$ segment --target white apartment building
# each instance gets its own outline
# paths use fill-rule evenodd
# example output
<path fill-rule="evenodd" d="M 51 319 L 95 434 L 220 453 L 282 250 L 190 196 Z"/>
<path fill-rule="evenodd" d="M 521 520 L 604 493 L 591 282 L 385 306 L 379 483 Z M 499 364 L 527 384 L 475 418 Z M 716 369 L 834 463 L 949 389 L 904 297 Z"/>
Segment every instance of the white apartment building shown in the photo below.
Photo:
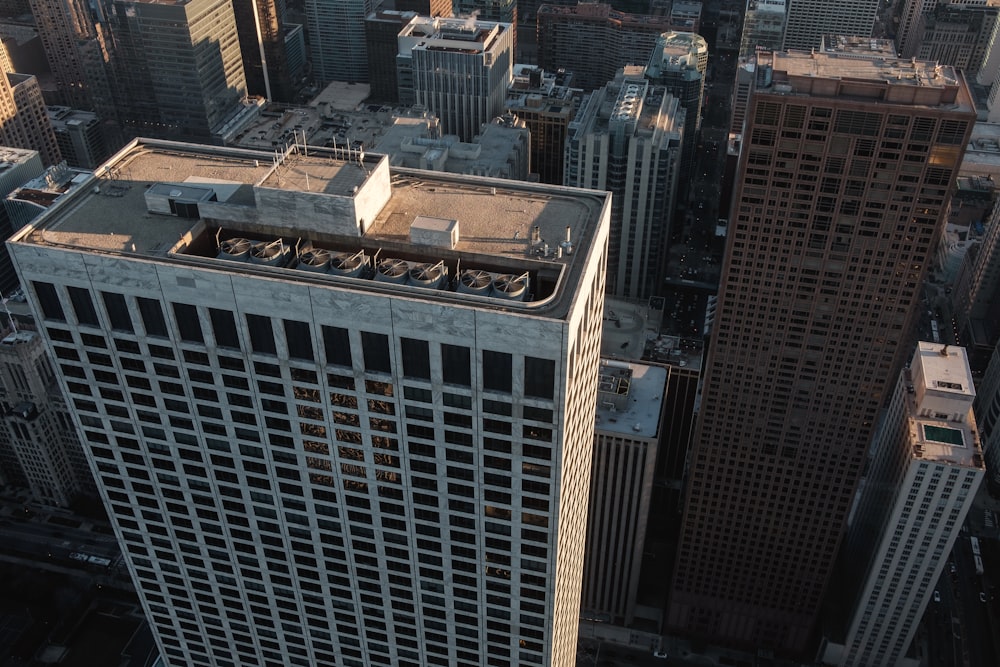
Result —
<path fill-rule="evenodd" d="M 50 208 L 11 240 L 14 261 L 59 368 L 57 372 L 87 445 L 90 462 L 163 657 L 170 666 L 404 665 L 574 665 L 581 593 L 610 206 L 607 193 L 390 168 L 384 155 L 294 149 L 278 157 L 247 150 L 136 140 L 111 159 L 85 188 Z"/>
<path fill-rule="evenodd" d="M 920 621 L 984 475 L 983 456 L 972 407 L 976 393 L 964 348 L 920 341 L 908 369 L 904 370 L 897 384 L 883 426 L 873 445 L 873 457 L 850 528 L 844 557 L 856 568 L 857 578 L 844 578 L 862 583 L 851 607 L 846 637 L 829 639 L 824 651 L 824 663 L 844 667 L 863 667 L 873 665 L 916 667 L 921 661 L 907 655 Z"/>
<path fill-rule="evenodd" d="M 467 143 L 479 133 L 482 125 L 503 114 L 507 91 L 513 78 L 514 29 L 512 24 L 477 20 L 473 17 L 460 19 L 417 17 L 404 27 L 398 38 L 397 72 L 400 102 L 421 105 L 440 118 L 442 134 L 454 134 Z"/>

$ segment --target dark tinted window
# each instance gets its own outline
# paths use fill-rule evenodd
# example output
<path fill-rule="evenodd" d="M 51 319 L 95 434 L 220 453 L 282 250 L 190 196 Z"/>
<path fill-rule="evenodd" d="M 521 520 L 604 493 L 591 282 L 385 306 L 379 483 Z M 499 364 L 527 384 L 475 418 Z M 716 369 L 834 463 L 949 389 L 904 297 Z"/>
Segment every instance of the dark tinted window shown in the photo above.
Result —
<path fill-rule="evenodd" d="M 429 347 L 427 341 L 418 340 L 406 338 L 400 340 L 401 345 L 402 359 L 404 375 L 408 377 L 426 379 L 430 379 L 430 370 Z"/>
<path fill-rule="evenodd" d="M 253 351 L 264 354 L 276 354 L 276 347 L 270 318 L 258 315 L 248 314 L 246 318 Z"/>
<path fill-rule="evenodd" d="M 215 339 L 218 346 L 239 349 L 240 345 L 238 333 L 236 327 L 235 317 L 232 312 L 225 310 L 210 308 L 209 313 Z"/>
<path fill-rule="evenodd" d="M 512 385 L 512 354 L 483 350 L 483 383 L 484 389 L 511 393 Z"/>
<path fill-rule="evenodd" d="M 381 372 L 390 372 L 391 368 L 389 348 L 387 335 L 369 332 L 362 332 L 362 343 L 365 368 L 368 371 Z"/>
<path fill-rule="evenodd" d="M 192 342 L 203 343 L 204 339 L 196 306 L 179 303 L 173 303 L 172 306 L 174 310 L 175 317 L 182 340 Z"/>
<path fill-rule="evenodd" d="M 147 335 L 165 337 L 168 335 L 165 321 L 161 306 L 159 302 L 153 299 L 139 297 L 137 300 L 139 310 Z"/>
<path fill-rule="evenodd" d="M 297 321 L 283 320 L 289 357 L 295 359 L 313 360 L 314 359 L 310 328 L 308 324 Z"/>
<path fill-rule="evenodd" d="M 441 344 L 443 380 L 447 383 L 467 386 L 471 386 L 471 358 L 470 349 L 465 347 L 446 344 Z"/>
<path fill-rule="evenodd" d="M 114 293 L 102 292 L 102 297 L 113 329 L 121 331 L 133 332 L 133 327 L 127 304 L 124 296 L 120 294 Z"/>
<path fill-rule="evenodd" d="M 54 320 L 65 321 L 65 316 L 54 285 L 42 282 L 32 282 L 40 306 L 46 319 Z"/>
<path fill-rule="evenodd" d="M 349 334 L 346 329 L 338 327 L 323 326 L 322 328 L 326 358 L 328 364 L 333 365 L 350 367 L 352 364 Z"/>
<path fill-rule="evenodd" d="M 79 323 L 94 326 L 99 324 L 96 311 L 90 294 L 88 290 L 77 287 L 68 287 L 67 290 L 76 316 Z"/>
<path fill-rule="evenodd" d="M 529 396 L 548 399 L 553 399 L 555 363 L 553 360 L 530 357 L 525 357 L 524 362 L 524 395 Z"/>

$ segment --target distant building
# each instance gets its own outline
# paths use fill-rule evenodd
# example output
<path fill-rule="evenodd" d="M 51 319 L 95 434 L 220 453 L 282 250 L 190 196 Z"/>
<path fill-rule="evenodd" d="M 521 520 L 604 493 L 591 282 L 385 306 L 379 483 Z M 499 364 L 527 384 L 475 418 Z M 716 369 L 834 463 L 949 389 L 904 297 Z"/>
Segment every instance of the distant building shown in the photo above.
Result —
<path fill-rule="evenodd" d="M 985 68 L 984 77 L 991 81 L 998 74 L 996 65 L 990 66 L 991 59 L 996 63 L 1000 55 L 1000 2 L 990 5 L 940 4 L 931 11 L 921 16 L 918 26 L 922 36 L 913 55 L 922 60 L 932 60 L 961 69 L 970 83 L 978 78 L 981 70 Z"/>
<path fill-rule="evenodd" d="M 787 15 L 783 45 L 783 49 L 820 49 L 822 36 L 828 34 L 848 35 L 866 38 L 872 36 L 879 3 L 879 0 L 840 0 L 833 2 L 826 0 L 787 0 Z"/>
<path fill-rule="evenodd" d="M 388 155 L 392 166 L 423 169 L 435 171 L 519 180 L 529 180 L 529 131 L 523 127 L 509 127 L 502 124 L 485 123 L 471 142 L 463 142 L 455 135 L 439 136 L 437 119 L 396 117 L 392 125 L 387 128 L 371 150 Z"/>
<path fill-rule="evenodd" d="M 769 50 L 780 50 L 783 43 L 786 18 L 786 0 L 747 0 L 745 12 L 739 54 L 740 58 L 750 58 L 757 47 Z"/>
<path fill-rule="evenodd" d="M 364 24 L 370 86 L 370 99 L 375 102 L 395 105 L 399 103 L 399 96 L 397 70 L 398 36 L 405 26 L 418 15 L 413 11 L 382 10 L 367 16 Z"/>
<path fill-rule="evenodd" d="M 648 60 L 645 70 L 645 77 L 655 85 L 663 87 L 667 93 L 677 99 L 685 111 L 684 140 L 681 167 L 682 173 L 688 173 L 693 168 L 695 144 L 700 133 L 708 57 L 708 45 L 704 38 L 691 32 L 668 32 L 659 36 Z M 681 187 L 685 192 L 690 179 L 684 178 Z"/>
<path fill-rule="evenodd" d="M 844 571 L 839 584 L 855 594 L 848 596 L 846 634 L 828 637 L 823 656 L 824 664 L 848 667 L 892 665 L 916 667 L 925 661 L 908 653 L 935 585 L 942 573 L 984 475 L 983 457 L 972 407 L 976 392 L 963 348 L 920 341 L 908 369 L 904 369 L 894 388 L 882 426 L 873 443 L 873 454 L 843 550 Z"/>
<path fill-rule="evenodd" d="M 581 2 L 574 6 L 544 4 L 539 7 L 537 13 L 538 66 L 547 71 L 567 70 L 573 74 L 575 84 L 588 92 L 608 84 L 615 76 L 619 69 L 627 65 L 640 65 L 647 62 L 661 34 L 675 29 L 670 17 L 627 14 L 613 9 L 607 4 Z"/>
<path fill-rule="evenodd" d="M 0 416 L 0 464 L 8 483 L 27 488 L 36 502 L 44 505 L 66 507 L 80 494 L 95 494 L 96 488 L 72 419 L 61 394 L 44 339 L 35 331 L 12 326 L 13 320 L 0 311 Z"/>
<path fill-rule="evenodd" d="M 643 78 L 643 67 L 626 67 L 611 83 L 585 97 L 570 127 L 567 143 L 564 181 L 566 185 L 612 192 L 611 232 L 609 237 L 607 290 L 609 295 L 641 299 L 657 294 L 662 278 L 669 229 L 679 178 L 685 119 L 685 111 L 678 100 Z"/>
<path fill-rule="evenodd" d="M 297 82 L 289 71 L 285 37 L 284 14 L 284 0 L 232 0 L 248 93 L 265 97 L 270 100 L 289 102 L 293 100 Z"/>
<path fill-rule="evenodd" d="M 368 83 L 369 79 L 364 27 L 365 19 L 381 7 L 377 0 L 305 0 L 306 29 L 308 34 L 313 75 L 317 82 L 324 85 L 332 81 L 357 82 Z"/>
<path fill-rule="evenodd" d="M 63 163 L 48 168 L 41 174 L 27 181 L 9 193 L 3 201 L 4 210 L 9 218 L 12 231 L 20 229 L 65 197 L 72 194 L 88 180 L 92 172 L 87 170 L 69 168 Z"/>
<path fill-rule="evenodd" d="M 413 12 L 421 16 L 438 17 L 448 18 L 453 16 L 453 8 L 451 0 L 396 0 L 394 4 L 396 11 L 403 12 Z"/>
<path fill-rule="evenodd" d="M 163 3 L 152 0 L 114 0 L 111 19 L 116 41 L 116 77 L 122 90 L 123 121 L 133 133 L 168 139 L 186 139 L 209 143 L 219 141 L 227 125 L 244 111 L 243 101 L 247 92 L 232 0 L 197 0 Z"/>
<path fill-rule="evenodd" d="M 921 25 L 923 16 L 931 11 L 938 5 L 940 0 L 902 0 L 899 24 L 896 33 L 896 41 L 900 54 L 904 57 L 913 57 L 919 48 L 923 33 Z"/>
<path fill-rule="evenodd" d="M 4 47 L 0 44 L 0 145 L 15 147 L 38 151 L 44 164 L 51 165 L 62 161 L 55 135 L 49 120 L 42 92 L 37 79 L 31 75 L 13 73 Z"/>
<path fill-rule="evenodd" d="M 562 185 L 565 159 L 565 146 L 569 125 L 575 116 L 583 97 L 583 90 L 572 86 L 572 74 L 565 72 L 549 73 L 535 66 L 515 65 L 513 79 L 508 91 L 505 106 L 506 111 L 523 121 L 530 131 L 531 145 L 531 169 L 542 183 Z"/>
<path fill-rule="evenodd" d="M 38 151 L 27 149 L 8 147 L 0 147 L 0 197 L 4 197 L 24 184 L 44 173 L 45 169 Z M 5 243 L 0 248 L 0 294 L 7 296 L 19 285 Z M 0 237 L 6 240 L 20 225 L 13 224 L 6 208 L 0 205 Z M 4 101 L 0 96 L 0 105 Z"/>
<path fill-rule="evenodd" d="M 470 141 L 484 124 L 503 114 L 506 95 L 512 76 L 513 58 L 513 30 L 510 24 L 480 21 L 474 19 L 417 17 L 399 33 L 397 67 L 401 103 L 418 105 L 440 118 L 442 134 L 455 134 L 463 141 Z"/>
<path fill-rule="evenodd" d="M 599 378 L 586 553 L 584 561 L 584 582 L 581 608 L 584 616 L 626 626 L 633 621 L 639 590 L 639 581 L 660 436 L 665 420 L 665 394 L 668 368 L 639 363 L 602 359 Z"/>
<path fill-rule="evenodd" d="M 65 107 L 49 106 L 48 115 L 54 131 L 61 155 L 69 166 L 93 170 L 109 156 L 110 151 L 106 143 L 100 118 L 92 112 L 78 110 Z"/>
<path fill-rule="evenodd" d="M 1000 342 L 994 349 L 985 373 L 978 385 L 974 407 L 976 422 L 980 429 L 981 439 L 986 461 L 988 490 L 991 496 L 996 497 L 1000 496 Z"/>

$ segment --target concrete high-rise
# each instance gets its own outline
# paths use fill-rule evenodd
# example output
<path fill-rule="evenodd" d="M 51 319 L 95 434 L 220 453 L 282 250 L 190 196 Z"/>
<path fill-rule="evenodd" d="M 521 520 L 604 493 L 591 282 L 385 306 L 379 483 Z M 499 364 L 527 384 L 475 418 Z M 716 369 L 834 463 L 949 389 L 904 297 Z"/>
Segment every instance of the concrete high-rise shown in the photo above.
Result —
<path fill-rule="evenodd" d="M 218 142 L 227 124 L 242 112 L 247 90 L 232 0 L 194 0 L 162 3 L 155 0 L 114 0 L 109 22 L 115 35 L 115 74 L 121 94 L 122 119 L 134 134 L 163 138 Z"/>
<path fill-rule="evenodd" d="M 640 574 L 658 450 L 658 443 L 665 425 L 665 396 L 668 374 L 666 367 L 602 359 L 598 392 L 598 411 L 594 449 L 582 607 L 585 616 L 627 626 L 633 622 L 639 589 Z"/>
<path fill-rule="evenodd" d="M 41 175 L 45 170 L 38 151 L 11 147 L 0 147 L 0 197 L 5 197 L 25 183 Z M 0 294 L 7 297 L 18 284 L 5 244 L 0 250 Z M 0 237 L 7 239 L 14 230 L 7 208 L 0 204 Z"/>
<path fill-rule="evenodd" d="M 370 100 L 394 105 L 399 103 L 398 78 L 397 74 L 398 36 L 405 26 L 417 16 L 413 11 L 405 11 L 386 10 L 373 13 L 365 19 L 365 36 L 370 86 Z"/>
<path fill-rule="evenodd" d="M 564 184 L 613 192 L 608 259 L 607 291 L 610 295 L 640 299 L 658 294 L 663 275 L 668 235 L 680 173 L 685 112 L 678 100 L 645 79 L 642 67 L 626 67 L 611 83 L 585 97 L 575 119 L 571 122 L 567 139 Z"/>
<path fill-rule="evenodd" d="M 961 72 L 935 63 L 850 54 L 795 52 L 759 54 L 757 86 L 749 102 L 712 339 L 707 358 L 703 398 L 690 461 L 681 538 L 666 622 L 672 630 L 732 645 L 768 647 L 784 654 L 807 651 L 876 420 L 908 355 L 906 341 L 920 312 L 920 290 L 940 236 L 953 184 L 975 117 L 974 105 Z"/>
<path fill-rule="evenodd" d="M 914 55 L 919 59 L 932 60 L 961 69 L 969 81 L 977 79 L 984 68 L 992 70 L 983 74 L 991 82 L 997 72 L 996 66 L 990 68 L 991 58 L 995 61 L 1000 55 L 1000 1 L 992 5 L 941 4 L 923 16 L 918 25 L 920 38 Z"/>
<path fill-rule="evenodd" d="M 978 385 L 974 408 L 977 424 L 980 429 L 981 439 L 986 461 L 988 486 L 991 496 L 1000 493 L 1000 343 L 994 350 L 982 379 Z"/>
<path fill-rule="evenodd" d="M 669 17 L 630 14 L 612 9 L 609 4 L 581 2 L 574 6 L 542 4 L 536 13 L 537 29 L 538 65 L 547 71 L 567 70 L 574 75 L 574 84 L 587 91 L 592 91 L 609 83 L 620 69 L 627 65 L 640 65 L 647 62 L 661 34 L 672 31 L 674 27 Z"/>
<path fill-rule="evenodd" d="M 305 0 L 306 29 L 309 36 L 310 53 L 314 77 L 323 84 L 333 81 L 356 82 L 369 82 L 364 23 L 366 18 L 381 7 L 379 0 Z"/>
<path fill-rule="evenodd" d="M 502 115 L 508 88 L 512 79 L 514 34 L 510 24 L 464 19 L 432 18 L 419 17 L 407 25 L 399 34 L 397 68 L 401 102 L 420 105 L 439 117 L 443 134 L 454 134 L 467 143 L 478 133 L 482 124 Z"/>
<path fill-rule="evenodd" d="M 35 76 L 13 73 L 5 47 L 0 43 L 0 145 L 38 151 L 45 165 L 52 165 L 62 160 L 53 128 L 48 116 L 42 92 Z"/>
<path fill-rule="evenodd" d="M 73 196 L 50 208 L 11 240 L 12 253 L 85 442 L 98 486 L 164 660 L 170 666 L 372 664 L 460 666 L 575 665 L 595 415 L 609 212 L 608 193 L 419 171 L 390 171 L 386 155 L 292 149 L 273 162 L 272 153 L 141 140 L 124 148 Z"/>
<path fill-rule="evenodd" d="M 48 113 L 62 157 L 70 167 L 94 169 L 108 157 L 111 152 L 107 145 L 100 118 L 93 112 L 67 108 L 49 106 Z"/>
<path fill-rule="evenodd" d="M 879 0 L 843 0 L 831 3 L 827 0 L 788 0 L 786 24 L 783 45 L 783 49 L 820 49 L 822 36 L 829 34 L 868 37 L 872 36 L 879 4 Z"/>
<path fill-rule="evenodd" d="M 882 426 L 873 444 L 873 453 L 861 495 L 845 542 L 842 583 L 847 604 L 844 631 L 827 637 L 822 662 L 843 667 L 868 667 L 872 665 L 903 665 L 918 627 L 984 476 L 983 457 L 972 406 L 976 393 L 964 349 L 920 341 L 908 369 L 903 370 L 893 392 Z"/>

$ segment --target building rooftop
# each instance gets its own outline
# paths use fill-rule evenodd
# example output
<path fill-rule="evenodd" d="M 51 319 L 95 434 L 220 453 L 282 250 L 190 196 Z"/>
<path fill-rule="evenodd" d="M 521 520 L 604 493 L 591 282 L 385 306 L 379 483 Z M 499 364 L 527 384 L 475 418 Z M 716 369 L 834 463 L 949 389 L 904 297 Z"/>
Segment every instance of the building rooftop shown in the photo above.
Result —
<path fill-rule="evenodd" d="M 932 61 L 908 60 L 884 57 L 868 53 L 838 52 L 775 51 L 758 54 L 758 67 L 769 67 L 772 74 L 770 86 L 760 85 L 758 90 L 776 94 L 800 94 L 826 96 L 854 97 L 888 103 L 935 107 L 947 105 L 951 110 L 975 113 L 974 103 L 960 73 L 953 67 Z M 838 82 L 837 86 L 829 86 L 830 81 Z"/>
<path fill-rule="evenodd" d="M 9 194 L 7 198 L 29 202 L 43 208 L 50 206 L 61 197 L 90 180 L 90 172 L 85 170 L 70 168 L 63 164 L 51 166 L 41 175 L 29 181 Z"/>
<path fill-rule="evenodd" d="M 420 299 L 487 300 L 498 307 L 564 313 L 568 303 L 561 298 L 583 266 L 608 204 L 608 193 L 414 170 L 391 170 L 385 155 L 308 148 L 308 155 L 294 146 L 276 159 L 272 153 L 138 139 L 117 154 L 70 196 L 64 197 L 14 237 L 13 242 L 100 253 L 123 254 L 148 261 L 193 264 L 217 270 L 276 275 L 287 280 L 336 285 L 368 291 L 420 290 Z M 430 289 L 406 271 L 429 266 L 448 273 Z M 351 273 L 329 264 L 348 255 L 354 263 Z M 396 261 L 392 271 L 382 264 Z"/>
<path fill-rule="evenodd" d="M 39 153 L 34 150 L 17 148 L 13 147 L 0 146 L 0 174 L 1 174 L 20 164 L 24 163 Z"/>
<path fill-rule="evenodd" d="M 635 438 L 655 438 L 658 434 L 668 373 L 666 368 L 637 363 L 601 359 L 599 375 L 598 405 L 596 415 L 596 432 L 620 434 Z"/>
<path fill-rule="evenodd" d="M 912 383 L 907 390 L 906 405 L 909 415 L 909 437 L 914 457 L 926 460 L 940 461 L 962 466 L 983 467 L 982 449 L 972 409 L 975 390 L 966 352 L 963 348 L 921 341 L 910 365 L 908 382 L 920 384 L 914 388 Z"/>

